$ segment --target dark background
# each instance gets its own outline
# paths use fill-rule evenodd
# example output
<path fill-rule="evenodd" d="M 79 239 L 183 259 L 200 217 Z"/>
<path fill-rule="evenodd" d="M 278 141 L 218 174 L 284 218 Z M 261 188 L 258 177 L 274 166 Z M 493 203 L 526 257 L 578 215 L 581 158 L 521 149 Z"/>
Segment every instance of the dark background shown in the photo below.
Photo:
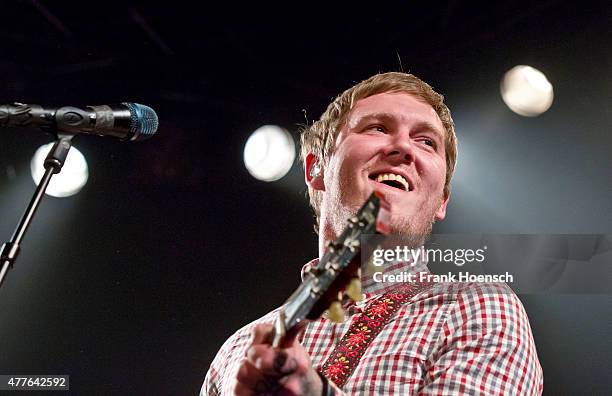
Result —
<path fill-rule="evenodd" d="M 317 119 L 334 95 L 379 71 L 405 70 L 423 78 L 444 94 L 455 119 L 459 141 L 459 161 L 447 218 L 434 231 L 450 233 L 610 233 L 612 229 L 612 160 L 610 8 L 604 3 L 551 1 L 493 4 L 456 1 L 428 5 L 411 2 L 378 4 L 359 10 L 345 9 L 332 13 L 329 6 L 299 5 L 272 10 L 228 4 L 234 10 L 212 11 L 205 6 L 157 5 L 134 1 L 78 2 L 2 1 L 0 103 L 21 102 L 48 105 L 85 105 L 132 101 L 153 106 L 160 118 L 159 134 L 147 142 L 128 144 L 96 137 L 78 137 L 74 144 L 87 157 L 91 177 L 81 193 L 69 198 L 46 197 L 25 239 L 19 260 L 0 290 L 0 374 L 70 374 L 72 394 L 197 394 L 215 352 L 233 331 L 280 304 L 299 283 L 299 267 L 318 253 L 299 163 L 280 181 L 265 184 L 252 178 L 242 164 L 242 149 L 249 134 L 264 123 L 284 126 L 297 138 L 298 125 Z M 609 294 L 541 294 L 521 295 L 530 318 L 545 377 L 545 394 L 610 394 L 612 298 Z M 28 165 L 35 150 L 52 138 L 37 130 L 3 129 L 0 138 L 0 240 L 8 240 L 34 188 Z M 500 99 L 499 83 L 503 73 L 520 63 L 543 70 L 556 89 L 552 109 L 535 119 L 513 114 Z"/>

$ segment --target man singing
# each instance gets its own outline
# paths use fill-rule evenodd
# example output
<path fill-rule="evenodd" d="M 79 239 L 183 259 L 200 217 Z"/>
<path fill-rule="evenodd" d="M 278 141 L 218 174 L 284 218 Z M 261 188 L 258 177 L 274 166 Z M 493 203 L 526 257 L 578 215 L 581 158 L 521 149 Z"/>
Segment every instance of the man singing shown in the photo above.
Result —
<path fill-rule="evenodd" d="M 276 316 L 274 311 L 239 330 L 224 343 L 208 371 L 201 391 L 201 395 L 291 394 L 295 395 L 366 394 L 370 395 L 457 394 L 533 395 L 542 393 L 543 379 L 528 319 L 521 302 L 505 284 L 489 285 L 488 292 L 479 292 L 480 285 L 469 284 L 454 288 L 427 288 L 401 299 L 370 279 L 362 279 L 365 299 L 359 303 L 345 302 L 346 318 L 342 323 L 335 323 L 324 317 L 307 324 L 303 332 L 288 346 L 279 349 L 271 346 L 272 324 Z M 355 214 L 374 190 L 380 192 L 391 207 L 390 233 L 411 237 L 430 234 L 434 221 L 444 219 L 450 194 L 450 182 L 455 167 L 457 151 L 453 121 L 443 98 L 426 83 L 410 74 L 392 72 L 376 75 L 346 90 L 333 101 L 319 120 L 303 131 L 301 152 L 311 203 L 316 213 L 319 239 L 319 257 L 323 256 L 325 247 L 341 233 L 349 217 Z"/>

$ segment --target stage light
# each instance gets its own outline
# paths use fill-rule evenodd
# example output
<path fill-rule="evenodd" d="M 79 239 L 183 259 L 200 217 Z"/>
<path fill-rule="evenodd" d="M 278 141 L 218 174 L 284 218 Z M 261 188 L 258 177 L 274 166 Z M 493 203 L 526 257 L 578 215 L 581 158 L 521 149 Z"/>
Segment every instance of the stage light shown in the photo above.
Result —
<path fill-rule="evenodd" d="M 56 197 L 67 197 L 78 193 L 88 180 L 88 167 L 84 155 L 73 146 L 69 152 L 64 165 L 60 173 L 53 176 L 47 189 L 45 194 Z M 50 143 L 40 147 L 35 153 L 30 165 L 33 180 L 38 185 L 44 173 L 44 161 L 54 143 Z"/>
<path fill-rule="evenodd" d="M 285 176 L 290 169 L 295 158 L 295 145 L 292 136 L 284 129 L 274 125 L 264 125 L 253 132 L 248 139 L 245 145 L 244 152 L 244 163 L 249 173 L 254 177 L 260 180 L 269 182 L 277 180 Z"/>
<path fill-rule="evenodd" d="M 553 87 L 544 74 L 533 67 L 522 65 L 514 67 L 505 74 L 501 83 L 501 94 L 504 101 L 511 110 L 520 115 L 532 117 L 542 114 L 549 109 L 553 101 Z"/>

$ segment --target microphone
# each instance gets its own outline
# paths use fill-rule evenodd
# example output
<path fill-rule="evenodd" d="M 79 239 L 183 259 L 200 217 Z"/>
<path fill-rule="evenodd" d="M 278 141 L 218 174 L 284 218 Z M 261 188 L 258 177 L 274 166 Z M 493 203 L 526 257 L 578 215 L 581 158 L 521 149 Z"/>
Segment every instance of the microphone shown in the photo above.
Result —
<path fill-rule="evenodd" d="M 109 136 L 117 138 L 123 141 L 141 141 L 149 138 L 156 133 L 158 126 L 158 117 L 154 110 L 147 106 L 135 103 L 124 102 L 119 104 L 92 106 L 81 108 L 67 106 L 56 108 L 49 108 L 34 104 L 27 104 L 17 103 L 0 105 L 0 127 L 21 127 L 36 126 L 48 132 L 82 133 L 103 136 Z"/>

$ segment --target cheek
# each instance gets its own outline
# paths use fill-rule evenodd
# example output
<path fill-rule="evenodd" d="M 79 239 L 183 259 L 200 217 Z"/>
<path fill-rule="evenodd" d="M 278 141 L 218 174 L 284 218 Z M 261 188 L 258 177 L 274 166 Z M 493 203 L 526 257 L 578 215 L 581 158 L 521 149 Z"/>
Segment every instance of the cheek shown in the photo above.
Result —
<path fill-rule="evenodd" d="M 329 185 L 337 189 L 341 192 L 352 186 L 355 178 L 353 173 L 355 168 L 354 164 L 350 158 L 339 156 L 332 161 L 330 161 Z"/>
<path fill-rule="evenodd" d="M 345 145 L 338 149 L 330 159 L 326 171 L 326 188 L 331 195 L 337 196 L 339 200 L 345 202 L 350 197 L 354 195 L 356 191 L 363 188 L 360 173 L 363 166 L 363 162 L 359 155 L 355 155 L 359 152 L 351 150 L 351 146 Z"/>
<path fill-rule="evenodd" d="M 340 175 L 341 177 L 353 173 L 361 161 L 359 150 L 356 150 L 350 142 L 346 141 L 342 146 L 338 148 L 330 162 L 330 166 L 332 167 L 333 174 Z"/>
<path fill-rule="evenodd" d="M 343 187 L 350 187 L 362 184 L 362 177 L 364 170 L 367 165 L 375 156 L 379 149 L 380 143 L 370 136 L 352 134 L 343 139 L 340 144 L 336 147 L 328 165 L 330 173 L 330 183 L 340 184 Z"/>
<path fill-rule="evenodd" d="M 325 169 L 325 183 L 326 189 L 329 193 L 333 195 L 337 195 L 344 185 L 343 179 L 346 178 L 345 171 L 342 166 L 343 164 L 342 159 L 339 152 L 336 152 L 330 159 Z"/>
<path fill-rule="evenodd" d="M 445 183 L 446 175 L 446 164 L 444 159 L 437 158 L 433 160 L 430 159 L 423 161 L 419 172 L 422 176 L 432 188 L 443 188 Z"/>

